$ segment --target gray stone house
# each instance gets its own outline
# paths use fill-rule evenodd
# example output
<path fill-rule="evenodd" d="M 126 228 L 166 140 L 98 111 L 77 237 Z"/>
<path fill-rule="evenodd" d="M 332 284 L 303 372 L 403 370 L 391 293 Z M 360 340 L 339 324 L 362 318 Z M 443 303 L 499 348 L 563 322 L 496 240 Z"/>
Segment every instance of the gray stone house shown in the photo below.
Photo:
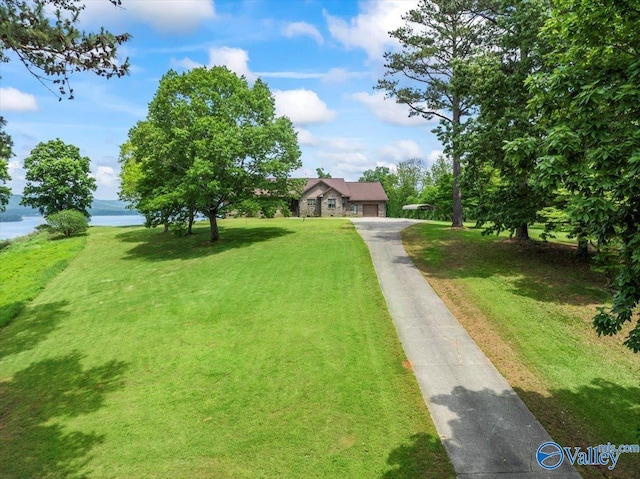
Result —
<path fill-rule="evenodd" d="M 330 217 L 353 216 L 386 217 L 386 204 L 388 198 L 380 182 L 348 182 L 341 178 L 313 178 L 308 180 L 300 198 L 292 202 L 291 208 L 293 214 L 302 217 Z"/>

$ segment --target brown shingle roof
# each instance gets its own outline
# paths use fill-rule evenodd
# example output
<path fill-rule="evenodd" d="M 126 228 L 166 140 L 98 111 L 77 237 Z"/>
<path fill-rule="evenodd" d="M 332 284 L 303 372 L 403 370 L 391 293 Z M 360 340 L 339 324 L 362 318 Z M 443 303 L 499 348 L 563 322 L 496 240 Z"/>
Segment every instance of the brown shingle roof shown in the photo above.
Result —
<path fill-rule="evenodd" d="M 335 189 L 339 193 L 344 196 L 348 197 L 350 196 L 349 191 L 347 184 L 343 178 L 312 178 L 308 179 L 306 187 L 304 188 L 304 192 L 320 182 L 324 183 L 331 188 Z"/>
<path fill-rule="evenodd" d="M 380 182 L 349 182 L 347 183 L 350 193 L 350 201 L 388 201 L 388 198 Z"/>
<path fill-rule="evenodd" d="M 312 178 L 307 180 L 307 184 L 303 190 L 303 194 L 311 188 L 321 182 L 332 188 L 345 197 L 347 197 L 352 201 L 388 201 L 388 198 L 382 186 L 379 182 L 347 182 L 342 178 Z"/>

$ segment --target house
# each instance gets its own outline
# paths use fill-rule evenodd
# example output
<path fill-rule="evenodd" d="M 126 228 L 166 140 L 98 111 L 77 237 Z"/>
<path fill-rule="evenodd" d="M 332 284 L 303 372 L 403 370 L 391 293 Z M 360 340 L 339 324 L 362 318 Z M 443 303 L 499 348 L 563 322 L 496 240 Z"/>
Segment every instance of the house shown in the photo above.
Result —
<path fill-rule="evenodd" d="M 348 182 L 341 178 L 313 178 L 308 180 L 300 198 L 292 202 L 292 214 L 302 217 L 330 217 L 351 216 L 386 217 L 386 204 L 388 198 L 380 182 Z"/>

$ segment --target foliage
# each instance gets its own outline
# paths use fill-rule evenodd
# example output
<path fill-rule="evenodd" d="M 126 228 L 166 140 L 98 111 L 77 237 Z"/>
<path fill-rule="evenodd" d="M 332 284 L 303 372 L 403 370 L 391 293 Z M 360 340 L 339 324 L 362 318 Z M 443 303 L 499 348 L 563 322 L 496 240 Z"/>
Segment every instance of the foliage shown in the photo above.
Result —
<path fill-rule="evenodd" d="M 67 237 L 85 233 L 89 226 L 87 218 L 84 214 L 76 210 L 64 210 L 59 212 L 54 213 L 47 216 L 46 220 L 52 232 L 56 233 L 60 233 Z"/>
<path fill-rule="evenodd" d="M 330 173 L 326 172 L 325 172 L 323 168 L 316 168 L 316 173 L 318 178 L 330 178 L 332 177 Z"/>
<path fill-rule="evenodd" d="M 441 124 L 435 131 L 445 147 L 445 153 L 453 159 L 453 226 L 462 226 L 462 203 L 459 182 L 462 154 L 460 139 L 463 127 L 463 118 L 471 112 L 472 105 L 462 86 L 463 78 L 457 73 L 457 64 L 473 56 L 486 33 L 487 24 L 477 10 L 475 0 L 421 0 L 416 8 L 404 15 L 405 25 L 389 33 L 401 44 L 401 52 L 385 52 L 385 79 L 379 80 L 376 88 L 387 92 L 388 97 L 394 97 L 398 103 L 407 104 L 410 109 L 409 116 L 420 116 L 428 120 L 437 117 Z"/>
<path fill-rule="evenodd" d="M 11 195 L 11 189 L 3 185 L 11 179 L 8 170 L 8 161 L 13 155 L 12 149 L 13 145 L 12 139 L 4 130 L 6 122 L 2 116 L 0 116 L 0 212 L 5 211 L 5 207 L 8 203 Z"/>
<path fill-rule="evenodd" d="M 416 158 L 400 162 L 393 174 L 388 167 L 377 166 L 374 170 L 366 170 L 359 179 L 360 182 L 372 182 L 377 181 L 381 183 L 389 199 L 387 203 L 387 217 L 402 217 L 408 214 L 414 217 L 432 219 L 451 220 L 453 205 L 451 191 L 453 180 L 451 161 L 442 154 L 429 169 L 421 159 Z M 401 206 L 414 203 L 427 203 L 436 206 L 436 210 L 424 212 L 420 211 L 406 213 Z"/>
<path fill-rule="evenodd" d="M 427 219 L 439 220 L 444 221 L 451 220 L 453 212 L 453 204 L 451 196 L 451 190 L 453 181 L 452 162 L 442 154 L 436 160 L 428 172 L 428 176 L 429 180 L 420 194 L 418 202 L 431 205 L 436 208 L 432 211 L 427 211 L 424 214 Z"/>
<path fill-rule="evenodd" d="M 469 121 L 462 139 L 465 152 L 465 166 L 463 181 L 466 197 L 470 198 L 469 215 L 480 224 L 488 223 L 487 232 L 515 231 L 518 238 L 528 239 L 527 226 L 539 220 L 538 211 L 548 205 L 549 197 L 535 183 L 532 178 L 538 151 L 531 142 L 513 142 L 520 137 L 540 137 L 537 122 L 528 115 L 527 104 L 530 96 L 525 81 L 530 74 L 541 69 L 544 44 L 537 36 L 549 10 L 548 0 L 500 0 L 483 14 L 493 26 L 481 53 L 465 62 L 460 68 L 464 73 L 465 87 L 477 108 L 477 114 Z M 505 149 L 506 142 L 512 143 Z"/>
<path fill-rule="evenodd" d="M 598 334 L 613 335 L 619 332 L 625 323 L 632 321 L 640 302 L 640 200 L 640 87 L 640 38 L 637 34 L 640 10 L 635 2 L 583 2 L 576 0 L 558 0 L 554 5 L 551 16 L 543 28 L 542 36 L 552 49 L 545 59 L 549 68 L 532 77 L 531 82 L 533 116 L 539 117 L 546 134 L 540 146 L 543 155 L 537 169 L 541 185 L 549 190 L 566 189 L 569 194 L 566 210 L 575 233 L 586 238 L 592 238 L 601 251 L 606 250 L 616 258 L 609 262 L 615 291 L 612 308 L 600 310 L 593 320 Z M 635 352 L 640 351 L 640 320 L 638 320 L 624 343 Z"/>
<path fill-rule="evenodd" d="M 103 29 L 96 33 L 86 33 L 78 29 L 81 13 L 85 6 L 75 0 L 3 0 L 0 4 L 0 62 L 9 62 L 8 51 L 13 52 L 21 63 L 42 83 L 50 77 L 54 77 L 53 83 L 58 85 L 59 94 L 73 99 L 73 90 L 69 84 L 69 75 L 75 72 L 91 71 L 100 76 L 107 78 L 124 76 L 129 70 L 128 59 L 121 63 L 117 57 L 118 47 L 130 39 L 130 34 L 114 35 Z M 121 0 L 109 0 L 116 7 L 121 6 Z"/>
<path fill-rule="evenodd" d="M 244 77 L 240 78 L 225 67 L 195 69 L 183 74 L 170 71 L 162 78 L 157 92 L 149 107 L 149 116 L 130 131 L 128 143 L 122 148 L 120 161 L 123 165 L 121 198 L 134 200 L 136 207 L 155 223 L 171 223 L 200 212 L 209 218 L 211 242 L 219 240 L 217 217 L 238 207 L 248 200 L 279 202 L 288 197 L 292 186 L 287 174 L 301 165 L 300 154 L 292 124 L 287 117 L 276 117 L 274 99 L 266 84 L 258 79 L 251 88 Z"/>
<path fill-rule="evenodd" d="M 91 205 L 96 187 L 95 179 L 90 176 L 90 161 L 88 157 L 81 157 L 78 147 L 64 143 L 59 139 L 38 143 L 24 162 L 27 182 L 23 192 L 22 205 L 31 206 L 38 209 L 45 217 L 64 210 L 76 210 L 88 216 L 87 210 Z"/>

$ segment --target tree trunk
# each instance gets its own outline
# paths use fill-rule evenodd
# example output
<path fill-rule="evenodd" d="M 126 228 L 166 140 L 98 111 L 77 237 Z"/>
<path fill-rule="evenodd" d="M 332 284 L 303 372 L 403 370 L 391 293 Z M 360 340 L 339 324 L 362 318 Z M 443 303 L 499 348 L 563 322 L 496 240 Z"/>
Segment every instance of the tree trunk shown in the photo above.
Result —
<path fill-rule="evenodd" d="M 577 253 L 579 258 L 587 262 L 589 258 L 588 253 L 588 242 L 586 238 L 582 236 L 578 236 L 578 246 Z"/>
<path fill-rule="evenodd" d="M 191 235 L 192 233 L 192 227 L 194 222 L 194 218 L 195 216 L 193 211 L 190 211 L 188 218 L 188 226 L 187 235 Z"/>
<path fill-rule="evenodd" d="M 461 170 L 459 144 L 458 137 L 460 133 L 460 126 L 461 114 L 457 99 L 454 99 L 452 113 L 452 152 L 453 174 L 453 204 L 452 227 L 463 227 L 463 215 L 461 193 L 459 181 Z"/>
<path fill-rule="evenodd" d="M 521 240 L 528 240 L 529 238 L 528 229 L 528 225 L 525 223 L 516 228 L 516 239 Z"/>
<path fill-rule="evenodd" d="M 167 222 L 164 223 L 164 227 L 163 231 L 164 233 L 168 233 L 169 231 L 169 223 Z"/>
<path fill-rule="evenodd" d="M 210 230 L 210 242 L 216 242 L 219 238 L 219 232 L 217 222 L 217 210 L 211 209 L 209 210 Z"/>

